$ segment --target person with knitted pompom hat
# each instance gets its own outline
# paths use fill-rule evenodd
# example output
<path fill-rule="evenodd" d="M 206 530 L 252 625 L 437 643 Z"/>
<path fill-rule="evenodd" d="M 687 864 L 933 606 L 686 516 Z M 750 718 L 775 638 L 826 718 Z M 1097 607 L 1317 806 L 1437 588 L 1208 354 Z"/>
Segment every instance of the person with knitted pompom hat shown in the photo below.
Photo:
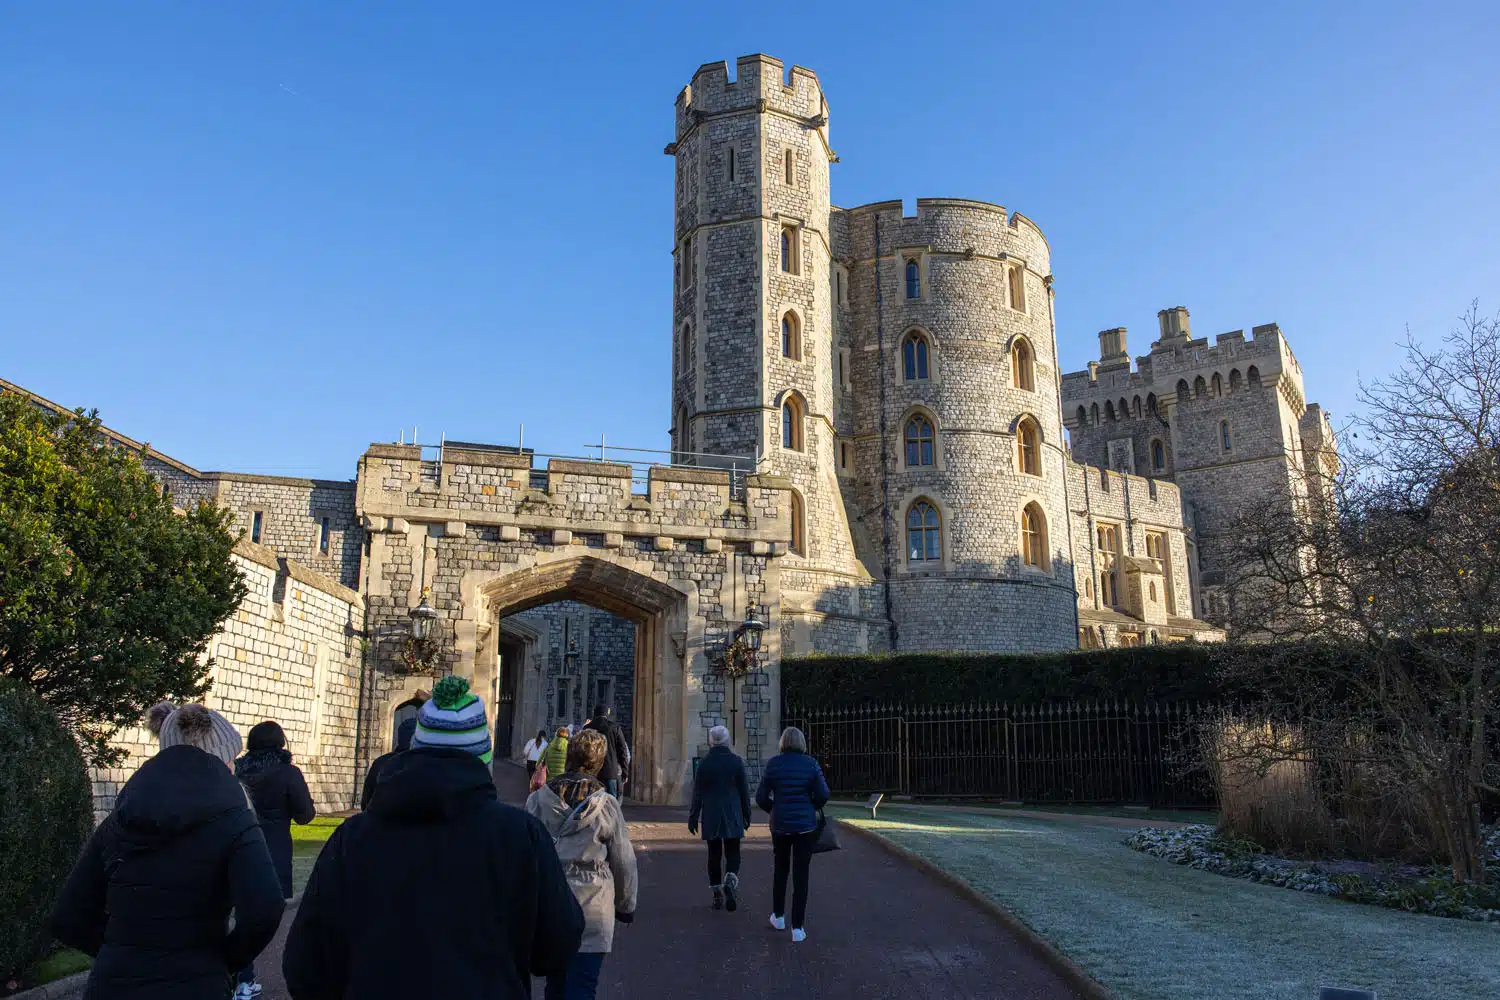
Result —
<path fill-rule="evenodd" d="M 458 749 L 473 754 L 486 764 L 492 760 L 492 746 L 485 706 L 479 696 L 470 691 L 467 680 L 451 675 L 439 680 L 434 687 L 432 697 L 422 705 L 418 713 L 416 731 L 412 739 L 412 747 Z"/>
<path fill-rule="evenodd" d="M 148 720 L 162 746 L 124 785 L 111 812 L 96 830 L 57 901 L 51 920 L 55 938 L 95 957 L 84 996 L 105 1000 L 225 1000 L 232 971 L 247 967 L 274 937 L 285 905 L 280 884 L 259 823 L 246 794 L 229 769 L 242 744 L 238 733 L 224 717 L 200 704 L 157 706 Z"/>
<path fill-rule="evenodd" d="M 410 749 L 395 755 L 381 772 L 367 809 L 341 823 L 321 851 L 305 889 L 283 953 L 283 974 L 292 1000 L 323 1000 L 340 997 L 471 997 L 531 999 L 531 976 L 564 973 L 583 935 L 584 917 L 564 875 L 552 838 L 542 824 L 518 809 L 499 803 L 489 763 L 492 750 L 484 704 L 461 677 L 444 677 L 420 710 Z"/>

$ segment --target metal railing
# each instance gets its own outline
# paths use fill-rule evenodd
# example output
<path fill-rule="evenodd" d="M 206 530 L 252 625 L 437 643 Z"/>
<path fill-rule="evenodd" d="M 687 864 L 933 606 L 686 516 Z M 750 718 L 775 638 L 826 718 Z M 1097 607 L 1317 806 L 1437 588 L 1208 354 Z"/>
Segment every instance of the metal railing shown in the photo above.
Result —
<path fill-rule="evenodd" d="M 1211 808 L 1216 802 L 1211 782 L 1200 762 L 1201 724 L 1219 715 L 1218 709 L 1205 704 L 1097 702 L 1030 705 L 976 704 L 937 706 L 884 705 L 825 709 L 788 706 L 787 724 L 801 727 L 835 794 L 887 793 L 946 798 L 980 798 L 1040 803 L 1105 804 L 1119 803 L 1169 808 Z"/>

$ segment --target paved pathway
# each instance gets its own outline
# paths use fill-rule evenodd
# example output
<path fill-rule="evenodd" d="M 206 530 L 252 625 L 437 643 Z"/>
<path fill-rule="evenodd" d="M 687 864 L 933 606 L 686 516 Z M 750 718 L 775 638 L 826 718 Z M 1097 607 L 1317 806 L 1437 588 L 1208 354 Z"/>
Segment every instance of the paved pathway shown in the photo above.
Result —
<path fill-rule="evenodd" d="M 1070 986 L 984 911 L 854 835 L 843 837 L 845 850 L 813 859 L 807 942 L 797 945 L 768 927 L 772 859 L 765 825 L 754 826 L 744 848 L 741 909 L 734 914 L 709 909 L 705 848 L 686 833 L 684 810 L 627 807 L 641 874 L 640 907 L 635 923 L 617 928 L 614 952 L 605 963 L 599 996 L 605 1000 L 716 1000 L 739 997 L 769 1000 L 923 998 L 995 998 L 999 1000 L 1077 1000 Z M 287 1000 L 279 966 L 289 914 L 277 939 L 260 960 L 266 1000 Z M 495 776 L 503 798 L 513 802 L 525 794 L 524 771 L 502 763 Z"/>

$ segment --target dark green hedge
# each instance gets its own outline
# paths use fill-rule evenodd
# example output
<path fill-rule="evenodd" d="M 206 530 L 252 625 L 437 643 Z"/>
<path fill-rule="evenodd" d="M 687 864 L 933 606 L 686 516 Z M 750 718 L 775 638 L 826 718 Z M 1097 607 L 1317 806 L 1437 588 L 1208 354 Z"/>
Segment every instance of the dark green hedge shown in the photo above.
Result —
<path fill-rule="evenodd" d="M 54 901 L 92 830 L 92 789 L 79 746 L 71 734 L 33 692 L 14 682 L 0 677 L 0 983 L 25 970 L 42 955 L 50 941 L 44 924 Z"/>
<path fill-rule="evenodd" d="M 980 701 L 1029 703 L 1096 700 L 1208 701 L 1248 707 L 1257 704 L 1296 704 L 1298 692 L 1290 687 L 1308 673 L 1292 669 L 1320 659 L 1322 676 L 1353 675 L 1369 668 L 1362 647 L 1308 642 L 1271 644 L 1166 644 L 1045 654 L 916 653 L 887 655 L 823 655 L 785 659 L 782 663 L 782 704 L 794 707 L 842 707 L 884 702 L 931 705 Z M 1351 689 L 1333 683 L 1323 693 L 1334 701 L 1355 698 Z"/>
<path fill-rule="evenodd" d="M 782 692 L 786 705 L 846 706 L 885 701 L 926 704 L 978 701 L 1031 702 L 1128 698 L 1159 700 L 1220 700 L 1226 695 L 1215 664 L 1214 647 L 1204 644 L 1172 644 L 1048 654 L 992 654 L 920 653 L 885 655 L 824 655 L 782 660 Z"/>

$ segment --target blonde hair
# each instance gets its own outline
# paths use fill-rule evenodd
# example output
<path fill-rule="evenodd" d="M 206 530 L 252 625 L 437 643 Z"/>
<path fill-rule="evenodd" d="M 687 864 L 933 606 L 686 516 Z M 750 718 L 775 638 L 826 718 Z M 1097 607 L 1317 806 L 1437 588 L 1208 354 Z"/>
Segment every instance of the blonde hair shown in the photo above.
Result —
<path fill-rule="evenodd" d="M 788 727 L 782 732 L 779 743 L 779 751 L 784 752 L 798 752 L 806 754 L 808 750 L 808 745 L 804 733 L 796 727 Z"/>
<path fill-rule="evenodd" d="M 569 738 L 569 730 L 568 726 L 564 725 L 558 727 L 554 735 L 554 738 L 561 738 L 565 739 Z"/>

